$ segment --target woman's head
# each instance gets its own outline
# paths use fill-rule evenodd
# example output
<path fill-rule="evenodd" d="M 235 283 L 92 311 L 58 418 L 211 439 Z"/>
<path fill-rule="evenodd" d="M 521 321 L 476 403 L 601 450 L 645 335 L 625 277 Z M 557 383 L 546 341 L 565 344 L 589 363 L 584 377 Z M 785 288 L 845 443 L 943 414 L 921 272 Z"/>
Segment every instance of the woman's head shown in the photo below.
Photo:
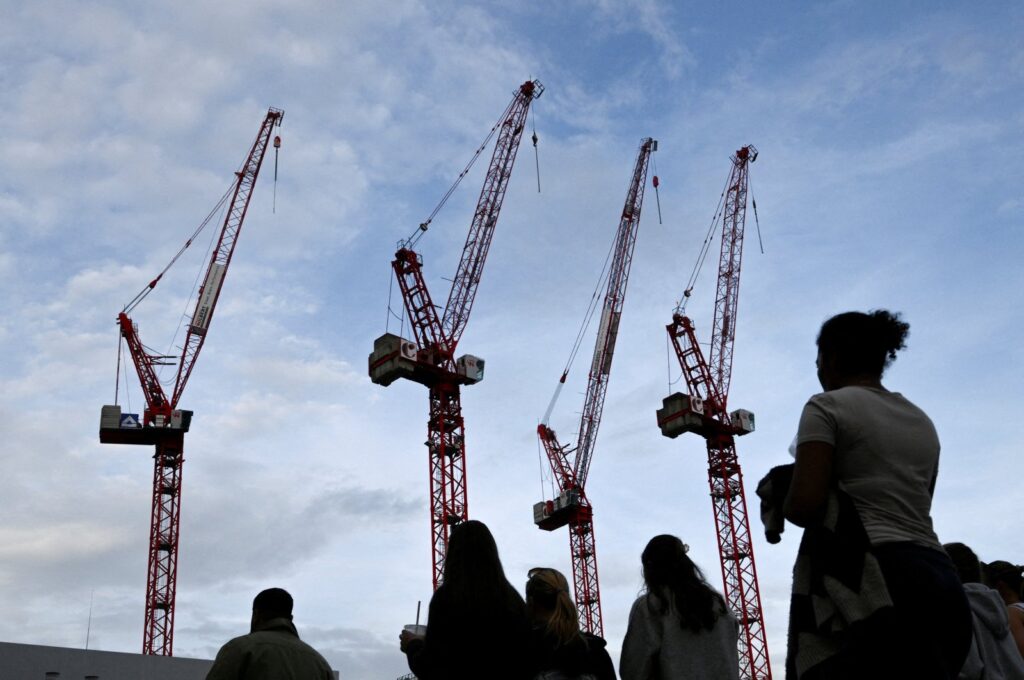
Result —
<path fill-rule="evenodd" d="M 642 553 L 643 576 L 649 596 L 648 603 L 657 612 L 663 614 L 668 611 L 670 602 L 674 604 L 682 626 L 695 632 L 712 628 L 719 615 L 724 612 L 725 606 L 721 596 L 708 585 L 701 571 L 687 554 L 688 548 L 679 538 L 671 535 L 658 535 L 651 539 Z"/>
<path fill-rule="evenodd" d="M 864 378 L 879 379 L 887 365 L 895 359 L 897 351 L 904 348 L 910 325 L 900 320 L 900 314 L 882 310 L 877 310 L 866 314 L 861 312 L 847 312 L 832 317 L 823 324 L 817 338 L 819 379 L 826 390 L 835 389 L 851 378 Z"/>
<path fill-rule="evenodd" d="M 670 535 L 658 535 L 651 539 L 645 548 L 641 556 L 644 577 L 648 590 L 652 590 L 669 585 L 683 577 L 703 581 L 703 576 L 698 568 L 687 555 L 688 547 L 678 537 Z"/>
<path fill-rule="evenodd" d="M 536 568 L 529 571 L 526 587 L 526 601 L 529 614 L 534 623 L 543 624 L 545 628 L 558 642 L 559 646 L 567 644 L 580 635 L 578 612 L 569 592 L 569 585 L 564 575 L 555 569 L 547 568 Z"/>
<path fill-rule="evenodd" d="M 1006 561 L 999 560 L 989 563 L 986 567 L 987 584 L 998 591 L 1005 601 L 1009 604 L 1020 601 L 1024 596 L 1024 566 L 1016 565 Z"/>
<path fill-rule="evenodd" d="M 469 520 L 453 526 L 450 532 L 444 566 L 444 577 L 446 583 L 454 581 L 500 578 L 504 581 L 504 574 L 495 540 L 485 524 L 476 520 Z"/>
<path fill-rule="evenodd" d="M 979 559 L 972 549 L 962 543 L 949 543 L 943 545 L 943 548 L 952 561 L 958 576 L 961 583 L 980 583 L 982 579 L 981 576 L 981 565 Z"/>
<path fill-rule="evenodd" d="M 475 626 L 486 620 L 505 615 L 521 618 L 525 623 L 525 606 L 521 596 L 505 577 L 495 541 L 490 531 L 481 521 L 469 520 L 454 526 L 450 532 L 444 566 L 444 582 L 435 595 L 442 595 L 459 614 L 465 625 Z"/>

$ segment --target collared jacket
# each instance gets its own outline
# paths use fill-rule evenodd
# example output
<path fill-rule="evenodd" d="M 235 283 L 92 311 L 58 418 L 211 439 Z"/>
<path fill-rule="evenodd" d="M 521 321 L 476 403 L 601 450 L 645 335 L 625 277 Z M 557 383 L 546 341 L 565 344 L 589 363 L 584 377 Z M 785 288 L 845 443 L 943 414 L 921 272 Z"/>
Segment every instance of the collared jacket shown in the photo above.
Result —
<path fill-rule="evenodd" d="M 258 626 L 252 633 L 232 639 L 221 648 L 205 680 L 333 680 L 335 676 L 326 660 L 311 646 L 300 640 L 296 629 L 290 619 L 281 617 L 269 620 Z"/>

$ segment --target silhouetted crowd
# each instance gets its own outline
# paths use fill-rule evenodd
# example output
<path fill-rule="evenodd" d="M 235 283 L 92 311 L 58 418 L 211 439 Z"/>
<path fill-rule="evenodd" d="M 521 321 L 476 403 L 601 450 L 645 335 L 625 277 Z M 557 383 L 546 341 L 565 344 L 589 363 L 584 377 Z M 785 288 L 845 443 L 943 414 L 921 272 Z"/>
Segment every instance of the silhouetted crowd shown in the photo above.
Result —
<path fill-rule="evenodd" d="M 939 441 L 930 417 L 906 398 L 882 386 L 882 374 L 903 347 L 910 327 L 898 315 L 884 311 L 842 313 L 825 322 L 817 338 L 817 372 L 823 391 L 811 397 L 803 409 L 791 454 L 795 461 L 772 469 L 756 488 L 768 543 L 782 541 L 787 521 L 803 529 L 793 571 L 785 670 L 787 680 L 1024 680 L 1024 569 L 1005 560 L 984 563 L 963 543 L 939 543 L 930 514 L 939 466 Z M 506 578 L 493 535 L 482 522 L 471 520 L 452 527 L 445 557 L 443 581 L 431 599 L 426 630 L 402 630 L 399 644 L 419 680 L 614 680 L 617 674 L 603 639 L 582 630 L 565 575 L 549 567 L 529 570 L 524 599 Z M 674 535 L 652 537 L 641 556 L 645 588 L 632 607 L 618 665 L 622 680 L 730 680 L 739 678 L 739 619 L 688 556 L 688 547 Z M 254 603 L 252 633 L 227 643 L 218 656 L 207 680 L 301 678 L 317 680 L 331 676 L 319 653 L 300 642 L 291 620 L 290 596 L 285 615 L 280 596 L 273 612 L 258 611 L 265 590 Z"/>
<path fill-rule="evenodd" d="M 552 568 L 530 569 L 523 599 L 505 577 L 493 537 L 483 523 L 470 520 L 452 528 L 444 570 L 444 581 L 431 599 L 427 632 L 422 637 L 403 630 L 400 647 L 407 654 L 410 668 L 421 680 L 477 678 L 556 680 L 615 680 L 615 669 L 603 639 L 580 630 L 579 616 L 564 575 Z M 687 555 L 687 547 L 675 536 L 662 535 L 651 539 L 642 556 L 646 591 L 633 605 L 619 666 L 623 678 L 666 677 L 738 678 L 737 619 Z"/>

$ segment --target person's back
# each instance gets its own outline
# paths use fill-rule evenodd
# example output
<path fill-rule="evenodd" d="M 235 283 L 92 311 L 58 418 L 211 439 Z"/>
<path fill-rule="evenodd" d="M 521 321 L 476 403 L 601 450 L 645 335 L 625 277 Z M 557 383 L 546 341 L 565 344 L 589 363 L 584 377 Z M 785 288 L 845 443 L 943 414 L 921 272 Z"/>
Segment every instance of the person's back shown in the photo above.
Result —
<path fill-rule="evenodd" d="M 231 640 L 219 652 L 214 665 L 207 676 L 207 680 L 326 680 L 334 677 L 330 667 L 317 651 L 299 638 L 295 626 L 287 618 L 277 618 L 264 623 L 251 633 Z"/>
<path fill-rule="evenodd" d="M 738 624 L 734 615 L 726 608 L 709 629 L 702 629 L 696 632 L 681 625 L 678 611 L 673 603 L 660 614 L 652 604 L 648 593 L 636 600 L 632 607 L 619 670 L 622 680 L 737 680 L 739 667 L 737 646 Z"/>
<path fill-rule="evenodd" d="M 721 595 L 709 586 L 700 570 L 687 555 L 688 547 L 675 536 L 659 535 L 649 541 L 642 555 L 643 572 L 646 592 L 634 602 L 622 648 L 619 669 L 622 680 L 737 680 L 739 675 L 738 642 L 738 622 Z"/>
<path fill-rule="evenodd" d="M 444 568 L 444 582 L 435 592 L 429 605 L 426 635 L 421 637 L 405 631 L 400 635 L 401 649 L 407 656 L 410 670 L 421 680 L 476 680 L 480 678 L 495 678 L 499 680 L 527 680 L 530 670 L 529 659 L 530 631 L 523 599 L 505 577 L 493 536 L 483 523 L 472 519 L 451 528 Z"/>
<path fill-rule="evenodd" d="M 904 541 L 938 549 L 940 544 L 935 535 L 930 515 L 932 491 L 939 460 L 939 441 L 932 422 L 924 412 L 900 394 L 866 386 L 848 386 L 818 394 L 811 398 L 800 424 L 803 441 L 824 441 L 835 446 L 834 474 L 840 488 L 852 497 L 872 546 Z"/>
<path fill-rule="evenodd" d="M 412 643 L 408 650 L 410 669 L 422 680 L 474 680 L 485 677 L 501 680 L 522 680 L 530 676 L 526 651 L 529 647 L 529 629 L 524 606 L 515 602 L 514 596 L 519 596 L 514 590 L 506 597 L 507 605 L 482 608 L 467 602 L 443 583 L 435 593 L 430 603 L 426 637 L 419 643 Z"/>
<path fill-rule="evenodd" d="M 285 590 L 275 588 L 262 591 L 254 600 L 250 634 L 231 639 L 220 650 L 205 680 L 331 680 L 334 676 L 327 661 L 312 647 L 301 640 L 292 621 L 292 598 Z"/>

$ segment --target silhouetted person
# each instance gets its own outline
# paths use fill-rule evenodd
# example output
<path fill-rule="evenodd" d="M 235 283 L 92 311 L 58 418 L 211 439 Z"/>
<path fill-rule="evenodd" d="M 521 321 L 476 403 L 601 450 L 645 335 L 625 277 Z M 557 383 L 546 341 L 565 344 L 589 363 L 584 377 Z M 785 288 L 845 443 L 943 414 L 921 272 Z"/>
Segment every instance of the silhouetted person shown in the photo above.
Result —
<path fill-rule="evenodd" d="M 1010 623 L 1010 629 L 1019 651 L 1024 655 L 1024 601 L 1022 597 L 1024 593 L 1024 567 L 1004 561 L 995 561 L 987 565 L 988 584 L 998 592 L 1006 605 Z"/>
<path fill-rule="evenodd" d="M 468 520 L 451 528 L 444 565 L 444 579 L 430 601 L 426 634 L 423 638 L 404 631 L 400 635 L 402 652 L 407 653 L 409 668 L 421 680 L 477 680 L 484 678 L 506 680 L 525 680 L 530 674 L 529 644 L 530 640 L 524 600 L 506 579 L 493 536 L 483 522 Z"/>
<path fill-rule="evenodd" d="M 959 680 L 1024 680 L 1024 659 L 1021 655 L 1010 632 L 1009 617 L 1002 599 L 996 590 L 983 584 L 981 565 L 977 555 L 967 546 L 961 543 L 950 543 L 942 546 L 952 560 L 966 593 L 972 612 L 974 636 L 970 651 L 959 675 Z"/>
<path fill-rule="evenodd" d="M 334 676 L 327 661 L 311 646 L 300 640 L 292 619 L 293 599 L 284 589 L 272 588 L 260 592 L 253 602 L 250 634 L 232 639 L 221 648 L 205 680 L 332 680 Z"/>
<path fill-rule="evenodd" d="M 810 527 L 821 525 L 831 489 L 837 487 L 850 497 L 868 537 L 870 555 L 876 559 L 894 608 L 885 625 L 868 625 L 846 651 L 848 663 L 839 669 L 858 677 L 939 679 L 956 678 L 970 647 L 971 617 L 966 597 L 948 556 L 942 549 L 934 531 L 930 511 L 939 463 L 939 440 L 929 416 L 900 394 L 888 391 L 880 382 L 884 369 L 904 346 L 909 327 L 897 314 L 879 310 L 868 314 L 853 312 L 836 315 L 824 323 L 818 336 L 818 377 L 824 392 L 813 396 L 804 407 L 799 423 L 794 474 L 786 504 L 786 518 L 799 526 Z"/>
<path fill-rule="evenodd" d="M 564 575 L 555 569 L 547 568 L 530 569 L 526 586 L 526 606 L 533 630 L 533 654 L 536 680 L 562 680 L 572 678 L 586 678 L 590 680 L 616 680 L 614 666 L 606 648 L 605 640 L 593 634 L 581 632 L 578 612 L 569 592 L 569 585 Z"/>
<path fill-rule="evenodd" d="M 651 539 L 642 553 L 642 560 L 645 591 L 633 604 L 622 648 L 619 669 L 622 680 L 736 680 L 740 674 L 737 646 L 738 622 L 721 595 L 708 584 L 701 571 L 686 553 L 688 549 L 679 538 L 669 535 L 660 535 Z"/>

